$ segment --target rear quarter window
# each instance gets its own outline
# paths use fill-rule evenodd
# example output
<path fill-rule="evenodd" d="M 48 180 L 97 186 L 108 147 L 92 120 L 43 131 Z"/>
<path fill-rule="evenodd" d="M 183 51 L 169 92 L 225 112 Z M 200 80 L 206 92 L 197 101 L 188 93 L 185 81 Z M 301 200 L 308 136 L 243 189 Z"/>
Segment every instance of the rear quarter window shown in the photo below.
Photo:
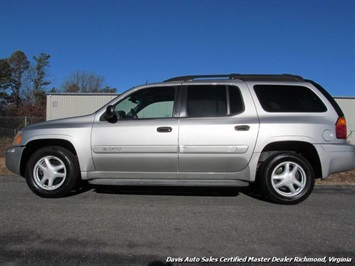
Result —
<path fill-rule="evenodd" d="M 254 89 L 260 103 L 263 109 L 268 112 L 310 112 L 314 113 L 321 112 L 326 112 L 327 108 L 321 100 L 313 91 L 306 87 L 302 86 L 278 85 L 255 85 Z"/>

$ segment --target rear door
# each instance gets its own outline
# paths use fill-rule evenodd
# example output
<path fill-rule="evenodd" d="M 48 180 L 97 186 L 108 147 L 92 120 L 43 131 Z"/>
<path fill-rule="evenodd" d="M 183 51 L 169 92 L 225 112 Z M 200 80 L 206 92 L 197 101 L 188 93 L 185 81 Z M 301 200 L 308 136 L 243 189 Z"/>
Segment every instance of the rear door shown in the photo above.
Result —
<path fill-rule="evenodd" d="M 179 172 L 190 172 L 229 173 L 238 172 L 245 168 L 250 160 L 255 146 L 258 132 L 259 123 L 254 105 L 249 92 L 244 83 L 240 82 L 237 86 L 233 86 L 226 84 L 197 83 L 193 82 L 189 83 L 184 83 L 182 94 L 182 104 L 179 134 Z"/>

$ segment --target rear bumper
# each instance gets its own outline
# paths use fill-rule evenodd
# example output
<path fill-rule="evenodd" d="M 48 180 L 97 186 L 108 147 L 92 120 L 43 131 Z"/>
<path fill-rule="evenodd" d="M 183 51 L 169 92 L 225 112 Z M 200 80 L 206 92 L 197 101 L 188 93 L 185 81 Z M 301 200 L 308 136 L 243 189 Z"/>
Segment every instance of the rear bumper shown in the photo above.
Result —
<path fill-rule="evenodd" d="M 12 147 L 7 150 L 5 155 L 6 163 L 6 167 L 12 172 L 17 173 L 15 174 L 20 174 L 20 170 L 21 160 L 22 154 L 25 147 L 15 146 L 17 147 Z"/>
<path fill-rule="evenodd" d="M 330 175 L 336 173 L 355 169 L 355 146 L 344 144 L 324 144 L 322 145 L 315 145 L 319 155 L 322 166 L 322 179 L 326 178 Z"/>

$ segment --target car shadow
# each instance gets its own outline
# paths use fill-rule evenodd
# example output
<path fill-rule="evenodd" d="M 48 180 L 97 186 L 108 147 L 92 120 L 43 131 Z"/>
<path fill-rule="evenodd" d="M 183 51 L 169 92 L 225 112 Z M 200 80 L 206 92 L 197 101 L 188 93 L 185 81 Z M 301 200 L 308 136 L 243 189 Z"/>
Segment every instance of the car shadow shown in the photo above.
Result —
<path fill-rule="evenodd" d="M 252 185 L 247 187 L 197 187 L 175 186 L 119 186 L 97 185 L 91 185 L 86 182 L 81 184 L 78 188 L 72 191 L 68 196 L 73 196 L 88 192 L 89 191 L 100 194 L 109 194 L 132 195 L 148 195 L 181 196 L 201 196 L 224 197 L 236 197 L 242 194 L 257 200 L 263 201 L 267 202 L 272 203 L 268 198 L 263 195 L 258 187 Z"/>
<path fill-rule="evenodd" d="M 242 193 L 247 196 L 252 198 L 255 199 L 266 202 L 270 203 L 274 203 L 271 201 L 266 197 L 262 193 L 260 188 L 254 185 L 249 185 L 251 186 L 246 187 L 241 190 L 241 194 Z"/>
<path fill-rule="evenodd" d="M 65 197 L 69 197 L 85 193 L 93 189 L 93 186 L 92 186 L 86 182 L 85 181 L 81 181 L 70 193 L 65 196 Z"/>
<path fill-rule="evenodd" d="M 194 187 L 172 186 L 106 186 L 102 185 L 98 186 L 93 186 L 94 192 L 102 194 L 115 194 L 138 195 L 146 195 L 185 196 L 205 196 L 228 197 L 234 197 L 238 196 L 240 192 L 240 188 L 230 187 Z"/>

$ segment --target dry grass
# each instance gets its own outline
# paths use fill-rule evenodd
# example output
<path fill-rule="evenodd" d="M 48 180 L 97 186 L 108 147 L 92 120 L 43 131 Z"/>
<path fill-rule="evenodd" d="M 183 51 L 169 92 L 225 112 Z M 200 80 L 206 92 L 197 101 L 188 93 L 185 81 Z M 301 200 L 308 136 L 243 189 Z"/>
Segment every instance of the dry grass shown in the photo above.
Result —
<path fill-rule="evenodd" d="M 330 176 L 325 180 L 318 180 L 317 179 L 316 184 L 355 184 L 355 170 L 351 170 L 353 171 L 348 171 L 335 174 L 334 174 Z"/>
<path fill-rule="evenodd" d="M 353 171 L 349 171 L 336 174 L 332 175 L 327 179 L 322 181 L 321 180 L 317 180 L 317 184 L 355 184 L 355 170 L 351 170 Z M 12 138 L 5 137 L 1 137 L 3 138 L 0 138 L 0 175 L 14 175 L 6 168 L 5 164 L 5 160 L 4 155 L 7 148 L 11 146 L 12 142 Z"/>
<path fill-rule="evenodd" d="M 0 137 L 0 157 L 3 157 L 7 148 L 9 148 L 12 144 L 13 138 L 9 137 Z"/>
<path fill-rule="evenodd" d="M 0 157 L 0 176 L 11 175 L 13 175 L 13 173 L 9 171 L 6 167 L 5 163 L 5 159 L 4 157 Z"/>
<path fill-rule="evenodd" d="M 0 175 L 10 175 L 14 174 L 12 173 L 6 168 L 4 154 L 5 156 L 6 149 L 10 147 L 12 143 L 13 139 L 14 138 L 6 137 L 1 137 L 0 140 Z"/>

